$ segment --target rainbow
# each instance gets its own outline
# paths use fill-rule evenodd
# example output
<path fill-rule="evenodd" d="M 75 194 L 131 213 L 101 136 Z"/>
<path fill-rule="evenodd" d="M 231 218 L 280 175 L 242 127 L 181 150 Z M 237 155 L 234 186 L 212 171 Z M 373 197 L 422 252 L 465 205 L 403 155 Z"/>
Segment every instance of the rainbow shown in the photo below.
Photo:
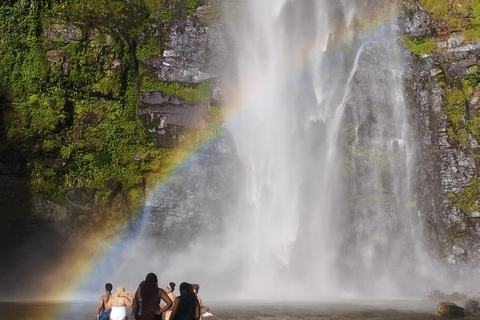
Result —
<path fill-rule="evenodd" d="M 48 274 L 41 275 L 43 286 L 38 291 L 43 292 L 41 300 L 58 301 L 70 301 L 77 298 L 76 294 L 86 281 L 99 274 L 105 274 L 110 266 L 123 251 L 127 244 L 136 239 L 147 222 L 149 214 L 148 210 L 143 210 L 137 220 L 137 224 L 133 225 L 128 220 L 109 227 L 108 238 L 100 231 L 85 232 L 79 240 L 82 244 L 66 255 L 53 267 Z M 169 165 L 160 176 L 151 192 L 159 192 L 169 181 L 172 176 L 180 169 L 189 164 L 197 153 L 211 141 L 217 138 L 220 130 L 221 123 L 217 123 L 209 128 L 199 129 L 192 133 L 198 138 L 195 145 L 186 145 L 176 150 Z M 362 33 L 366 34 L 371 33 L 396 20 L 399 11 L 395 8 L 391 7 L 386 9 L 381 7 L 380 15 L 370 11 L 368 22 L 362 24 Z M 241 112 L 250 106 L 252 101 L 244 101 L 239 97 L 232 97 L 230 106 L 226 108 L 223 117 L 223 123 L 229 123 L 236 120 Z M 302 73 L 312 60 L 316 58 L 317 52 L 311 51 L 306 60 L 304 52 L 301 59 L 296 59 L 297 64 L 291 65 L 289 75 L 285 81 Z M 265 75 L 256 75 L 252 80 L 252 88 L 256 88 L 256 92 L 249 93 L 250 98 L 260 97 L 265 88 Z M 349 42 L 354 36 L 345 31 L 334 40 L 334 44 L 328 50 L 341 50 L 343 45 Z M 68 310 L 52 310 L 51 314 L 66 314 Z M 45 319 L 50 318 L 49 314 L 45 315 Z M 96 310 L 92 310 L 93 317 Z"/>

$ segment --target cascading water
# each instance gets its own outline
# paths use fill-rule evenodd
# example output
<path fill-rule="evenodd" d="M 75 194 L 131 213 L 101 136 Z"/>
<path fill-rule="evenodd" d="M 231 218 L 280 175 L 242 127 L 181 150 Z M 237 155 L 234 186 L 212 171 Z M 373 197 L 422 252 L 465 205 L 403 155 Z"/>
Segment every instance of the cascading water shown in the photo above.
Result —
<path fill-rule="evenodd" d="M 198 282 L 202 285 L 201 293 L 211 299 L 256 299 L 270 300 L 410 297 L 423 294 L 427 261 L 423 247 L 422 223 L 415 208 L 412 178 L 416 147 L 409 124 L 409 113 L 403 97 L 402 69 L 403 65 L 394 18 L 395 6 L 384 1 L 278 0 L 237 1 L 238 7 L 228 33 L 235 49 L 232 66 L 236 67 L 230 91 L 234 116 L 227 124 L 243 167 L 241 185 L 231 185 L 227 188 L 235 193 L 236 201 L 224 200 L 220 207 L 221 223 L 205 222 L 216 227 L 193 234 L 188 248 L 177 245 L 175 252 L 159 257 L 159 247 L 147 250 L 143 237 L 137 244 L 143 256 L 142 272 L 160 270 L 159 274 L 165 283 L 172 280 Z M 190 190 L 183 192 L 184 201 L 177 201 L 187 214 L 182 224 L 187 225 L 196 218 L 195 225 L 201 225 L 202 210 L 211 211 L 213 207 L 199 204 Z M 176 205 L 150 202 L 152 206 L 166 208 L 169 213 L 160 215 L 166 232 Z M 195 187 L 204 183 L 199 199 L 209 192 L 208 182 L 199 182 L 192 173 L 206 170 L 194 169 L 185 174 Z M 165 202 L 172 189 L 185 190 L 175 180 L 158 198 Z M 170 240 L 180 241 L 179 232 L 172 232 Z"/>
<path fill-rule="evenodd" d="M 380 297 L 401 295 L 422 292 L 422 287 L 412 288 L 415 276 L 422 272 L 422 241 L 421 224 L 416 212 L 411 179 L 415 148 L 409 125 L 408 111 L 403 99 L 402 62 L 394 22 L 388 21 L 369 30 L 375 14 L 382 10 L 384 17 L 376 17 L 377 21 L 388 18 L 394 8 L 379 8 L 380 2 L 368 1 L 358 5 L 353 1 L 264 1 L 249 1 L 243 28 L 237 25 L 232 29 L 239 44 L 237 53 L 238 75 L 238 101 L 241 115 L 230 125 L 238 153 L 246 168 L 245 199 L 246 205 L 239 210 L 241 224 L 236 231 L 241 239 L 242 282 L 244 289 L 253 288 L 262 296 L 274 289 L 278 293 L 297 286 L 310 295 L 327 296 L 354 293 Z"/>

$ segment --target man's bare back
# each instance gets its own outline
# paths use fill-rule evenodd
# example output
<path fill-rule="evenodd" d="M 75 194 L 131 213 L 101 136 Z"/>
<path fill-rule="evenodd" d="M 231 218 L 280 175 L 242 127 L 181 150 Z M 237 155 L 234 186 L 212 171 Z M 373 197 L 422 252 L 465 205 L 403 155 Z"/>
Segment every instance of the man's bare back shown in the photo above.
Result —
<path fill-rule="evenodd" d="M 109 319 L 110 317 L 111 303 L 111 299 L 112 293 L 111 295 L 112 285 L 108 282 L 105 287 L 105 291 L 106 293 L 100 297 L 100 300 L 97 315 L 97 319 Z"/>
<path fill-rule="evenodd" d="M 111 309 L 111 299 L 110 299 L 112 294 L 110 293 L 106 293 L 100 297 L 100 307 L 103 307 L 102 311 L 107 311 Z"/>

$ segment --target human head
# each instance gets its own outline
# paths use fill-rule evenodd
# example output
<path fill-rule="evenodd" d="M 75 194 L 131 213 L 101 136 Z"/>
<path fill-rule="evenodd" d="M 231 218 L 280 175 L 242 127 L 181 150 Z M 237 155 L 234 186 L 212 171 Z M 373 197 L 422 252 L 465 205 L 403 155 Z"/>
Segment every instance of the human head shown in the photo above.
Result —
<path fill-rule="evenodd" d="M 152 273 L 148 273 L 145 279 L 145 284 L 148 284 L 148 286 L 157 285 L 158 287 L 158 279 L 156 275 L 157 274 Z"/>
<path fill-rule="evenodd" d="M 170 282 L 167 286 L 167 288 L 171 291 L 169 292 L 173 292 L 175 288 L 175 284 L 176 285 L 174 282 Z"/>
<path fill-rule="evenodd" d="M 180 285 L 179 289 L 180 293 L 186 293 L 190 291 L 190 284 L 186 282 L 182 282 Z"/>
<path fill-rule="evenodd" d="M 192 288 L 194 293 L 197 294 L 199 290 L 199 284 L 192 284 Z"/>
<path fill-rule="evenodd" d="M 119 297 L 124 297 L 128 295 L 128 294 L 132 295 L 131 294 L 129 291 L 125 290 L 126 289 L 122 286 L 119 286 L 116 291 L 116 293 L 112 296 Z"/>
<path fill-rule="evenodd" d="M 112 289 L 113 289 L 113 285 L 110 283 L 106 283 L 105 286 L 105 290 L 111 293 Z"/>

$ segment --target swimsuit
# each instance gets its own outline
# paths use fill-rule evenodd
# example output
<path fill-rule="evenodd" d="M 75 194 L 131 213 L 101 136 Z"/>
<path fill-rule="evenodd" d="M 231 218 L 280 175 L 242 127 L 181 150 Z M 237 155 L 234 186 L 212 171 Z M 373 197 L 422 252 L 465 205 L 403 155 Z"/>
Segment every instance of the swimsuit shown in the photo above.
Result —
<path fill-rule="evenodd" d="M 113 320 L 121 320 L 125 318 L 126 316 L 126 306 L 122 306 L 124 307 L 112 307 L 110 318 Z"/>
<path fill-rule="evenodd" d="M 179 303 L 175 320 L 194 320 L 196 319 L 195 315 L 198 302 L 197 298 L 193 292 L 183 292 L 179 297 L 178 295 Z"/>

